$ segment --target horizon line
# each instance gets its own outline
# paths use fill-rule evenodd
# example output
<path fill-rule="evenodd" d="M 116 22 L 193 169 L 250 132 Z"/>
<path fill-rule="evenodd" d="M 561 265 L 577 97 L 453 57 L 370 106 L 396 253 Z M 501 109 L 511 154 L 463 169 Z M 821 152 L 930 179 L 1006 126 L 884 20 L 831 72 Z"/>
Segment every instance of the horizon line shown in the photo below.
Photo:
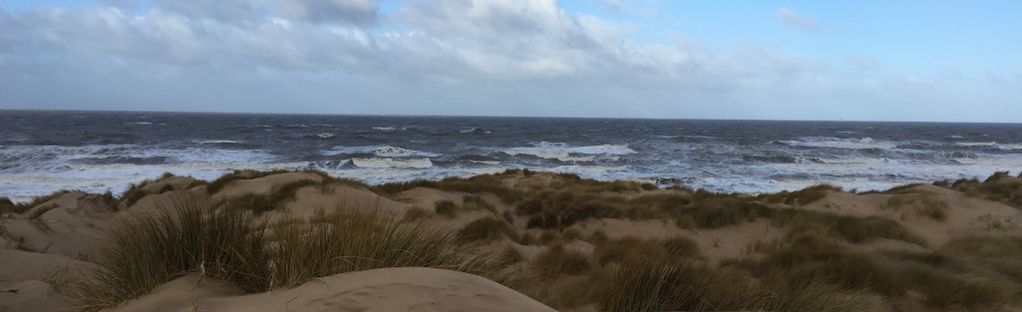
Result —
<path fill-rule="evenodd" d="M 0 108 L 0 113 L 13 111 L 20 112 L 66 112 L 89 113 L 145 113 L 168 114 L 172 113 L 189 114 L 255 115 L 304 116 L 370 117 L 415 118 L 520 118 L 549 119 L 587 119 L 620 120 L 707 121 L 769 122 L 806 122 L 855 123 L 920 123 L 943 124 L 985 124 L 1022 125 L 1022 121 L 947 121 L 925 120 L 857 120 L 833 119 L 808 119 L 728 118 L 668 117 L 664 118 L 646 117 L 607 117 L 585 116 L 553 116 L 495 115 L 449 115 L 427 114 L 376 114 L 342 113 L 262 112 L 247 112 L 164 110 L 115 110 L 93 109 L 36 109 Z"/>

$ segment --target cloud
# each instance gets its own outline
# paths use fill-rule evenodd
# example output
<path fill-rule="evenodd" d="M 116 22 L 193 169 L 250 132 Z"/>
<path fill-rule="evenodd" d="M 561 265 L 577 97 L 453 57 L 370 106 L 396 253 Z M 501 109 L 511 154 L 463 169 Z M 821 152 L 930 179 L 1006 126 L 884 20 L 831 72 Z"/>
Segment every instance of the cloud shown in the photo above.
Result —
<path fill-rule="evenodd" d="M 343 22 L 361 25 L 366 25 L 375 23 L 378 16 L 379 4 L 379 0 L 280 0 L 280 6 L 285 16 L 297 20 L 302 20 L 319 23 L 332 23 Z"/>
<path fill-rule="evenodd" d="M 795 12 L 791 10 L 786 8 L 782 8 L 777 11 L 775 15 L 781 21 L 789 25 L 806 30 L 814 30 L 818 29 L 819 25 L 814 19 L 800 15 Z"/>
<path fill-rule="evenodd" d="M 881 65 L 880 61 L 872 57 L 864 55 L 853 54 L 849 54 L 844 57 L 848 64 L 859 70 L 873 70 L 879 68 Z"/>
<path fill-rule="evenodd" d="M 249 20 L 262 17 L 267 14 L 272 3 L 266 0 L 189 0 L 185 1 L 177 0 L 153 0 L 153 5 L 159 9 L 192 18 L 207 18 L 225 21 L 230 21 Z"/>
<path fill-rule="evenodd" d="M 841 68 L 753 44 L 723 50 L 690 41 L 636 42 L 627 38 L 628 27 L 611 20 L 575 12 L 570 14 L 552 0 L 489 1 L 485 0 L 407 0 L 394 12 L 381 18 L 377 1 L 347 2 L 349 12 L 314 16 L 285 11 L 283 2 L 234 0 L 227 2 L 156 3 L 153 9 L 137 13 L 114 6 L 83 10 L 36 9 L 13 15 L 0 11 L 0 107 L 85 109 L 182 110 L 420 114 L 518 115 L 819 119 L 826 108 L 857 107 L 851 114 L 872 112 L 911 99 L 936 106 L 952 104 L 952 99 L 973 97 L 948 93 L 941 83 L 869 79 L 864 71 L 841 72 Z M 290 2 L 308 8 L 341 2 Z M 987 98 L 990 103 L 1010 100 Z M 975 94 L 989 94 L 988 90 L 975 90 Z"/>

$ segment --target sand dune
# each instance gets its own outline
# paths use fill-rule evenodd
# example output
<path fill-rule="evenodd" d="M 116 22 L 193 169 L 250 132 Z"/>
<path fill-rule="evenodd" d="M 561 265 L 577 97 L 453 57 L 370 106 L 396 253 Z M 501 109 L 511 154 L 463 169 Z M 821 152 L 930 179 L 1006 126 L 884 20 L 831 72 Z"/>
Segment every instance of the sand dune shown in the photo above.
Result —
<path fill-rule="evenodd" d="M 214 281 L 198 281 L 196 276 L 186 276 L 163 285 L 148 295 L 127 303 L 115 310 L 120 312 L 137 311 L 169 312 L 186 311 L 326 311 L 554 311 L 542 304 L 505 286 L 478 276 L 454 271 L 425 268 L 386 268 L 328 276 L 317 279 L 293 289 L 274 291 L 263 294 L 241 295 L 239 291 Z"/>
<path fill-rule="evenodd" d="M 622 269 L 622 259 L 660 254 L 663 241 L 691 242 L 695 253 L 671 260 L 712 269 L 765 260 L 792 246 L 793 233 L 818 233 L 845 252 L 883 258 L 882 263 L 903 261 L 883 255 L 892 251 L 934 255 L 948 244 L 976 238 L 1022 238 L 1020 207 L 1013 207 L 1011 194 L 982 193 L 1001 189 L 991 182 L 950 186 L 916 185 L 886 192 L 854 193 L 832 190 L 757 196 L 700 193 L 689 190 L 661 190 L 630 182 L 601 183 L 552 174 L 515 172 L 459 182 L 476 184 L 431 184 L 376 188 L 330 178 L 314 172 L 268 174 L 242 173 L 209 196 L 208 187 L 193 179 L 171 176 L 142 185 L 136 202 L 130 205 L 90 194 L 61 193 L 20 213 L 3 213 L 0 222 L 0 311 L 48 311 L 73 306 L 66 280 L 87 278 L 95 271 L 94 256 L 107 242 L 103 232 L 122 223 L 124 217 L 145 217 L 180 201 L 228 202 L 249 196 L 279 201 L 255 214 L 258 219 L 290 226 L 332 213 L 357 211 L 441 230 L 451 238 L 451 247 L 462 255 L 486 258 L 472 274 L 433 268 L 384 268 L 322 276 L 293 287 L 248 294 L 228 282 L 200 277 L 191 271 L 113 309 L 117 311 L 502 311 L 599 310 L 611 304 L 596 296 L 610 274 Z M 878 308 L 942 310 L 924 290 L 912 290 L 911 296 L 885 294 Z M 815 228 L 814 221 L 829 227 L 882 226 L 873 233 L 841 234 L 849 229 Z M 839 289 L 831 298 L 877 298 L 875 294 L 866 295 Z M 433 207 L 448 200 L 456 208 L 451 214 L 438 215 Z M 607 247 L 630 238 L 645 240 L 642 246 Z M 1022 186 L 1022 179 L 1001 177 L 998 184 Z M 570 266 L 550 260 L 582 257 Z M 767 285 L 769 281 L 745 277 L 751 285 Z M 978 279 L 990 272 L 985 269 L 965 275 Z M 1007 305 L 985 305 L 991 309 L 1008 309 Z M 809 219 L 778 219 L 787 214 Z M 1015 285 L 1011 279 L 996 282 Z M 864 240 L 846 235 L 865 235 Z"/>

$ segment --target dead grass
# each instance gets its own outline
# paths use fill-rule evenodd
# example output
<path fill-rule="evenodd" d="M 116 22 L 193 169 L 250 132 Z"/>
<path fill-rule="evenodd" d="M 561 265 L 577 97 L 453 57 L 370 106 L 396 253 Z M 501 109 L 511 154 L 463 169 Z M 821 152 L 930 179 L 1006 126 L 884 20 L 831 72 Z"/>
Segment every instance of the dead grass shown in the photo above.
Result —
<path fill-rule="evenodd" d="M 223 206 L 210 206 L 197 199 L 176 201 L 169 206 L 154 207 L 151 214 L 135 216 L 109 233 L 113 243 L 95 258 L 99 268 L 92 278 L 80 281 L 75 289 L 76 307 L 81 310 L 92 311 L 115 306 L 119 303 L 146 293 L 156 286 L 183 274 L 192 273 L 227 281 L 248 292 L 259 292 L 279 287 L 291 287 L 316 277 L 352 271 L 384 267 L 420 266 L 470 270 L 466 261 L 448 249 L 448 236 L 430 229 L 357 213 L 325 215 L 308 224 L 293 222 L 269 230 L 265 223 L 255 222 L 246 208 L 232 207 L 230 202 Z"/>
<path fill-rule="evenodd" d="M 452 201 L 448 200 L 443 200 L 435 202 L 434 207 L 434 214 L 442 216 L 448 218 L 453 218 L 457 217 L 459 210 L 458 206 Z"/>
<path fill-rule="evenodd" d="M 547 276 L 555 277 L 559 275 L 578 275 L 586 273 L 590 271 L 592 267 L 587 256 L 578 251 L 572 249 L 568 249 L 558 243 L 547 248 L 536 256 L 533 262 L 534 267 L 540 272 Z"/>
<path fill-rule="evenodd" d="M 862 218 L 797 209 L 778 209 L 773 211 L 771 221 L 773 225 L 787 228 L 791 235 L 803 233 L 824 233 L 830 236 L 836 237 L 852 243 L 864 243 L 874 241 L 878 239 L 889 239 L 900 240 L 926 247 L 927 242 L 922 238 L 912 233 L 897 222 L 884 218 L 873 216 Z"/>
<path fill-rule="evenodd" d="M 437 189 L 452 192 L 460 192 L 472 194 L 492 193 L 506 202 L 511 203 L 518 201 L 522 195 L 521 193 L 504 186 L 502 179 L 503 175 L 513 174 L 513 170 L 502 174 L 480 175 L 465 179 L 465 178 L 452 177 L 437 181 L 420 180 L 408 182 L 383 184 L 372 188 L 374 190 L 383 194 L 393 194 L 419 187 L 424 187 Z"/>
<path fill-rule="evenodd" d="M 994 174 L 982 182 L 975 179 L 963 179 L 950 183 L 946 181 L 933 183 L 934 185 L 947 187 L 964 192 L 969 196 L 983 198 L 990 200 L 997 201 L 1022 209 L 1022 177 L 1013 177 L 1007 172 L 999 172 Z"/>
<path fill-rule="evenodd" d="M 11 212 L 15 213 L 19 213 L 20 212 L 16 212 L 16 209 L 17 205 L 7 197 L 0 197 L 0 214 Z"/>
<path fill-rule="evenodd" d="M 48 195 L 33 198 L 32 200 L 26 203 L 22 203 L 14 204 L 10 211 L 19 214 L 23 214 L 33 208 L 50 201 L 56 199 L 65 194 L 76 192 L 82 192 L 75 190 L 60 190 L 55 192 Z"/>
<path fill-rule="evenodd" d="M 626 237 L 615 240 L 605 240 L 596 247 L 593 252 L 593 257 L 600 265 L 605 266 L 612 263 L 620 263 L 631 257 L 637 256 L 654 259 L 667 263 L 678 263 L 683 262 L 687 259 L 696 259 L 701 258 L 699 253 L 698 246 L 694 241 L 683 237 L 677 237 L 666 240 L 643 239 L 639 239 L 631 237 Z"/>
<path fill-rule="evenodd" d="M 888 199 L 884 206 L 885 209 L 890 209 L 900 211 L 907 209 L 912 210 L 903 212 L 903 219 L 910 214 L 920 217 L 928 218 L 940 222 L 947 220 L 947 212 L 951 207 L 945 202 L 930 198 L 914 196 L 895 196 Z"/>
<path fill-rule="evenodd" d="M 819 184 L 821 185 L 812 186 L 796 192 L 782 192 L 774 194 L 768 194 L 759 196 L 759 199 L 767 203 L 773 203 L 771 204 L 781 203 L 794 206 L 807 205 L 825 197 L 828 192 L 840 192 L 842 188 L 826 184 Z"/>
<path fill-rule="evenodd" d="M 491 217 L 483 217 L 468 224 L 457 232 L 456 237 L 463 242 L 467 242 L 485 240 L 495 240 L 506 236 L 514 240 L 518 239 L 517 233 L 505 222 Z"/>

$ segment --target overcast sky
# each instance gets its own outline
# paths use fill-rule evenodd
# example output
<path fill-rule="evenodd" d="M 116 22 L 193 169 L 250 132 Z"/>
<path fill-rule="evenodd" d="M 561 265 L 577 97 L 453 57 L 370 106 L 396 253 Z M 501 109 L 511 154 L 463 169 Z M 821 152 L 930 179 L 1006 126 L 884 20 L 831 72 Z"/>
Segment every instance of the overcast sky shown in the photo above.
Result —
<path fill-rule="evenodd" d="M 539 0 L 0 0 L 0 109 L 50 109 L 385 114 L 852 120 L 983 121 L 1022 122 L 1022 1 L 791 1 Z"/>

